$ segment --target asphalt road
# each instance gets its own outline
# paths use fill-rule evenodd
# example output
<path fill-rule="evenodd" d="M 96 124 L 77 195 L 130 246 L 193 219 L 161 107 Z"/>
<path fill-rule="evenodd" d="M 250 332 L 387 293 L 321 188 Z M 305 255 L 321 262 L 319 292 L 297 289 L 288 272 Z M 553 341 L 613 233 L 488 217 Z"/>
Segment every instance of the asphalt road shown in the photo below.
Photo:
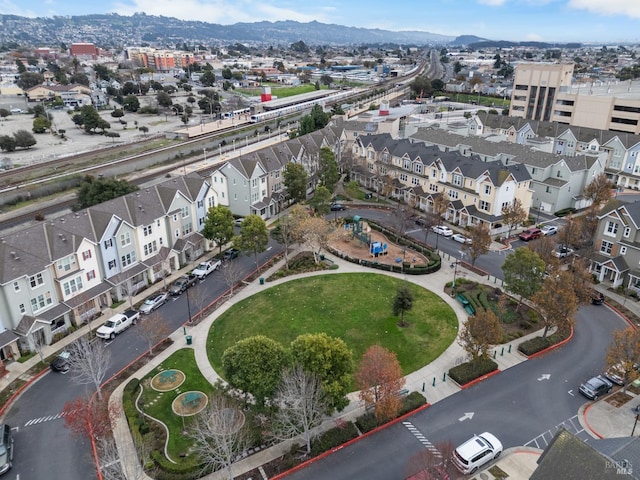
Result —
<path fill-rule="evenodd" d="M 412 458 L 430 446 L 438 447 L 449 442 L 455 447 L 476 433 L 489 431 L 497 436 L 506 448 L 527 444 L 543 448 L 561 423 L 585 441 L 590 436 L 580 429 L 576 416 L 580 406 L 587 400 L 578 393 L 579 383 L 602 371 L 612 332 L 627 327 L 626 323 L 605 306 L 585 306 L 578 312 L 575 337 L 567 345 L 539 358 L 524 362 L 474 386 L 449 397 L 395 425 L 340 450 L 287 477 L 292 480 L 341 479 L 366 478 L 372 480 L 400 479 L 408 477 Z M 411 424 L 426 439 L 418 439 L 408 428 Z"/>
<path fill-rule="evenodd" d="M 95 468 L 89 442 L 74 438 L 64 426 L 64 419 L 59 416 L 66 402 L 82 395 L 85 390 L 90 391 L 91 387 L 72 384 L 72 373 L 64 375 L 51 372 L 33 384 L 7 412 L 4 421 L 14 428 L 15 451 L 13 468 L 2 478 L 22 480 L 50 479 L 83 480 L 95 477 Z M 132 326 L 107 345 L 111 353 L 112 364 L 107 374 L 107 379 L 120 370 L 148 349 L 146 341 L 136 333 L 136 327 Z M 193 303 L 209 304 L 229 288 L 219 270 L 192 288 L 193 292 L 190 298 L 198 298 L 200 302 L 190 301 L 191 313 L 195 314 L 197 306 Z M 169 326 L 170 332 L 180 328 L 189 318 L 185 294 L 173 298 L 157 310 L 162 319 Z M 254 256 L 241 255 L 232 261 L 240 264 L 245 275 L 255 270 Z M 282 250 L 274 241 L 270 241 L 267 251 L 259 255 L 260 265 Z"/>

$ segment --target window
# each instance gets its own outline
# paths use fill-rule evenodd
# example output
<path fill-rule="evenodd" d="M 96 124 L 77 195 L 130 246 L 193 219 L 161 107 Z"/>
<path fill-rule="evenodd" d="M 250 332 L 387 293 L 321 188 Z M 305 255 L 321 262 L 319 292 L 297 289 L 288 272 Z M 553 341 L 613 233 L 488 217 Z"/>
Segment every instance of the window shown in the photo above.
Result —
<path fill-rule="evenodd" d="M 429 191 L 434 192 L 438 192 L 438 185 L 436 184 L 430 184 L 429 187 Z"/>
<path fill-rule="evenodd" d="M 39 295 L 38 297 L 32 298 L 30 300 L 33 312 L 40 310 L 48 305 L 52 304 L 52 300 L 51 295 L 49 291 L 48 291 L 43 294 Z"/>
<path fill-rule="evenodd" d="M 401 181 L 406 182 L 408 177 L 406 174 L 402 173 L 399 177 Z"/>
<path fill-rule="evenodd" d="M 600 252 L 609 255 L 611 254 L 613 248 L 613 244 L 614 243 L 603 240 L 601 245 Z"/>
<path fill-rule="evenodd" d="M 68 271 L 71 270 L 72 266 L 76 264 L 75 256 L 71 256 L 57 262 L 57 266 L 58 270 Z"/>
<path fill-rule="evenodd" d="M 452 199 L 458 199 L 459 197 L 459 196 L 458 192 L 453 190 L 449 190 L 449 197 Z"/>
<path fill-rule="evenodd" d="M 628 238 L 629 237 L 631 232 L 631 228 L 627 226 L 627 227 L 624 228 L 624 232 L 623 233 L 624 237 Z"/>
<path fill-rule="evenodd" d="M 77 277 L 68 281 L 63 284 L 63 290 L 66 296 L 71 295 L 69 294 L 74 293 L 82 289 L 82 282 L 81 277 Z"/>
<path fill-rule="evenodd" d="M 407 159 L 405 159 L 404 162 L 404 169 L 409 170 L 411 169 L 411 161 Z"/>
<path fill-rule="evenodd" d="M 510 202 L 503 202 L 501 206 L 501 210 L 505 210 L 504 209 L 509 207 L 510 206 Z"/>
<path fill-rule="evenodd" d="M 203 208 L 204 204 L 204 201 L 202 200 L 198 200 L 197 203 L 197 208 Z"/>
<path fill-rule="evenodd" d="M 484 194 L 486 195 L 490 195 L 491 193 L 491 186 L 489 185 L 484 185 Z"/>
<path fill-rule="evenodd" d="M 174 214 L 173 217 L 173 222 L 177 222 L 178 218 L 176 214 Z"/>
<path fill-rule="evenodd" d="M 605 228 L 605 232 L 604 233 L 609 236 L 614 236 L 617 234 L 618 230 L 618 223 L 612 221 L 608 221 Z"/>
<path fill-rule="evenodd" d="M 110 260 L 108 263 L 108 269 L 112 269 L 116 268 L 116 261 L 114 260 Z"/>
<path fill-rule="evenodd" d="M 136 257 L 135 252 L 131 252 L 121 257 L 121 262 L 123 267 L 130 265 L 136 261 Z"/>
<path fill-rule="evenodd" d="M 490 206 L 489 202 L 483 201 L 485 200 L 480 200 L 478 209 L 479 208 L 481 210 L 488 211 L 490 210 Z"/>
<path fill-rule="evenodd" d="M 159 229 L 160 225 L 160 221 L 158 218 L 156 221 L 156 225 Z"/>
<path fill-rule="evenodd" d="M 93 257 L 92 256 L 91 250 L 87 250 L 83 252 L 82 251 L 82 256 L 83 260 L 87 260 Z"/>
<path fill-rule="evenodd" d="M 208 204 L 207 202 L 208 208 L 215 206 L 215 201 L 214 197 L 209 197 L 208 200 Z M 221 195 L 224 196 L 224 195 L 225 194 Z"/>
<path fill-rule="evenodd" d="M 186 206 L 181 209 L 181 218 L 188 218 L 189 216 L 189 206 Z"/>
<path fill-rule="evenodd" d="M 180 231 L 179 229 L 175 229 L 174 234 L 176 238 L 180 237 Z"/>
<path fill-rule="evenodd" d="M 373 163 L 369 163 L 367 164 L 368 168 L 369 171 L 373 171 L 374 169 L 374 165 Z"/>
<path fill-rule="evenodd" d="M 19 282 L 15 281 L 13 283 L 14 290 L 15 292 L 19 292 L 20 291 L 20 287 Z"/>
<path fill-rule="evenodd" d="M 412 185 L 418 186 L 420 185 L 420 181 L 419 178 L 415 177 L 412 177 L 411 181 Z"/>
<path fill-rule="evenodd" d="M 151 235 L 152 233 L 152 225 L 148 225 L 143 228 L 143 234 L 145 237 Z"/>
<path fill-rule="evenodd" d="M 29 280 L 31 288 L 35 288 L 43 284 L 44 284 L 44 282 L 43 277 L 41 273 L 39 273 L 35 275 L 30 277 Z"/>
<path fill-rule="evenodd" d="M 438 177 L 437 176 L 437 173 L 436 169 L 432 169 L 431 173 L 431 177 L 434 178 Z"/>
<path fill-rule="evenodd" d="M 252 179 L 251 186 L 255 188 L 256 186 L 257 188 L 257 179 L 253 178 L 255 179 Z"/>
<path fill-rule="evenodd" d="M 461 186 L 462 184 L 463 178 L 461 175 L 457 174 L 453 174 L 452 179 L 452 183 L 457 186 Z"/>
<path fill-rule="evenodd" d="M 144 245 L 143 250 L 144 250 L 144 254 L 145 256 L 150 255 L 155 252 L 157 251 L 157 243 L 154 239 L 154 241 Z"/>
<path fill-rule="evenodd" d="M 107 249 L 113 246 L 113 240 L 111 239 L 106 239 L 103 244 L 105 249 Z"/>
<path fill-rule="evenodd" d="M 625 246 L 621 246 L 620 251 L 620 255 L 625 255 L 627 251 L 627 247 Z"/>
<path fill-rule="evenodd" d="M 24 304 L 20 304 L 19 306 L 19 310 L 21 314 L 25 314 L 26 313 L 26 309 Z"/>
<path fill-rule="evenodd" d="M 88 272 L 87 273 L 87 281 L 90 281 L 96 278 L 95 271 L 96 270 L 92 270 Z"/>
<path fill-rule="evenodd" d="M 122 247 L 126 246 L 130 244 L 131 244 L 131 237 L 129 232 L 125 232 L 120 235 L 120 242 Z"/>

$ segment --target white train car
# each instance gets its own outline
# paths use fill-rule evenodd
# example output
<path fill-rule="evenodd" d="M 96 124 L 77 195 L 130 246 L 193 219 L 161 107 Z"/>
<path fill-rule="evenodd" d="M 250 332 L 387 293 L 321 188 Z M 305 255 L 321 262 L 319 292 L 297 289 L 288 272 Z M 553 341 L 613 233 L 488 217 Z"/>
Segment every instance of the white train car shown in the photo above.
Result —
<path fill-rule="evenodd" d="M 325 97 L 308 101 L 274 110 L 251 115 L 250 120 L 251 123 L 257 123 L 262 121 L 269 120 L 309 109 L 316 105 L 320 105 L 324 106 L 330 104 L 335 104 L 348 97 L 354 95 L 354 91 L 344 91 Z"/>

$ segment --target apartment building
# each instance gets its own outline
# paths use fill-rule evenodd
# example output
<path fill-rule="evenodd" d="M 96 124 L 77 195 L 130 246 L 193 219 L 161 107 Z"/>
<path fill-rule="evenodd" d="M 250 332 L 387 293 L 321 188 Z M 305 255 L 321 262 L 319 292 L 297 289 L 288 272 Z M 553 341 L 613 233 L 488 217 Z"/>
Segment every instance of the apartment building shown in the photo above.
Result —
<path fill-rule="evenodd" d="M 616 82 L 605 85 L 583 84 L 573 84 L 572 79 L 574 65 L 569 64 L 522 63 L 516 66 L 509 115 L 533 120 L 552 121 L 574 126 L 605 130 L 611 130 L 633 134 L 640 134 L 640 90 L 637 85 L 627 82 Z"/>

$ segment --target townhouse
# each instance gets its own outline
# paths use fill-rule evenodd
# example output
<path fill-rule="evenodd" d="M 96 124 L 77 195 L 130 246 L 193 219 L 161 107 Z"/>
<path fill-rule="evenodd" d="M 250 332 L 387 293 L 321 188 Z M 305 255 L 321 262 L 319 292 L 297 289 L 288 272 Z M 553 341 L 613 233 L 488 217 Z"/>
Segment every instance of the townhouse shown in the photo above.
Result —
<path fill-rule="evenodd" d="M 498 161 L 488 162 L 474 154 L 467 156 L 456 150 L 442 150 L 436 146 L 408 140 L 394 140 L 389 134 L 360 136 L 353 147 L 353 156 L 359 159 L 359 164 L 353 171 L 354 180 L 375 191 L 382 191 L 427 211 L 432 209 L 436 196 L 445 195 L 448 201 L 445 218 L 452 223 L 464 226 L 485 223 L 493 233 L 499 233 L 503 227 L 501 223 L 502 209 L 518 199 L 525 209 L 529 209 L 532 200 L 531 177 L 526 169 L 518 164 L 505 165 Z"/>

